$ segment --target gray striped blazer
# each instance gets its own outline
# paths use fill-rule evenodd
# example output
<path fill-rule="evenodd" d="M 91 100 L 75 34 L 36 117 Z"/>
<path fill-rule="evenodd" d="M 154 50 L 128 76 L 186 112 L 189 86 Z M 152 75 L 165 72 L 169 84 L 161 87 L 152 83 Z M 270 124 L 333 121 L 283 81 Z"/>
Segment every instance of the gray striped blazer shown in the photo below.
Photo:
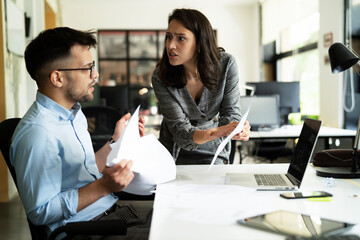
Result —
<path fill-rule="evenodd" d="M 204 130 L 228 124 L 233 121 L 240 121 L 241 117 L 240 108 L 240 99 L 238 69 L 235 58 L 231 55 L 222 51 L 221 56 L 222 74 L 218 80 L 217 92 L 213 94 L 208 89 L 204 88 L 200 101 L 196 104 L 186 87 L 179 89 L 167 86 L 159 79 L 158 72 L 158 68 L 154 70 L 152 78 L 152 83 L 155 94 L 158 100 L 161 113 L 164 117 L 161 125 L 159 141 L 169 150 L 177 164 L 206 164 L 210 163 L 219 145 L 224 138 L 220 138 L 203 144 L 196 144 L 193 140 L 194 131 L 199 130 Z M 216 163 L 221 164 L 229 159 L 230 149 L 230 142 L 219 155 Z M 179 153 L 184 158 L 180 160 Z"/>

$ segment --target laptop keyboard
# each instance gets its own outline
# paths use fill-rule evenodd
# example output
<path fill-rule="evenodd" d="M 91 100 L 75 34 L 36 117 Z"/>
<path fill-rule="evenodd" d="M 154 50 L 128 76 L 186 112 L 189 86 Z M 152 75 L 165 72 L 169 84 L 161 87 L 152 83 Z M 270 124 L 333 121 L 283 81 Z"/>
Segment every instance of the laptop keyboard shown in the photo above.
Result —
<path fill-rule="evenodd" d="M 259 186 L 285 186 L 287 185 L 285 181 L 284 180 L 281 175 L 275 174 L 255 174 L 255 178 Z"/>

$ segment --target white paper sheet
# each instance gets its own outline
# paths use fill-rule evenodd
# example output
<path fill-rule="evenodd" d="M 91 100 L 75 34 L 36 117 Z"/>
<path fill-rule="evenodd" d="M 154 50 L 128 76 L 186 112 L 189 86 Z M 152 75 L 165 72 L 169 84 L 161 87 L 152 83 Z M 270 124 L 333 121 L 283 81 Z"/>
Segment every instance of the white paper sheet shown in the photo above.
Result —
<path fill-rule="evenodd" d="M 241 132 L 245 123 L 247 116 L 250 110 L 250 107 L 249 107 L 245 114 L 242 116 L 241 120 L 238 124 L 237 126 L 230 135 L 229 135 L 222 141 L 218 147 L 213 159 L 208 169 L 208 171 L 210 171 L 215 162 L 215 161 L 217 158 L 217 157 L 226 145 L 231 139 L 233 137 L 237 134 Z"/>
<path fill-rule="evenodd" d="M 263 198 L 259 198 L 255 193 L 257 189 L 233 185 L 216 185 L 198 184 L 168 185 L 160 185 L 161 191 L 157 191 L 156 195 L 161 195 L 154 204 L 154 209 L 181 209 L 181 211 L 176 211 L 168 218 L 199 224 L 216 224 L 221 225 L 234 224 L 239 219 L 255 215 L 273 210 L 276 203 L 272 204 L 273 200 L 269 200 L 268 204 L 263 204 Z M 249 206 L 258 206 L 255 208 L 249 208 Z"/>
<path fill-rule="evenodd" d="M 167 207 L 176 208 L 191 208 L 201 209 L 199 208 L 209 209 L 222 208 L 222 204 L 218 203 L 226 203 L 226 207 L 232 206 L 236 206 L 247 196 L 256 191 L 256 189 L 244 187 L 236 185 L 221 185 L 193 184 L 185 184 L 174 187 L 167 188 L 167 186 L 162 185 L 162 190 L 161 193 L 165 195 L 162 196 L 163 202 L 157 202 L 154 208 L 162 207 L 161 208 Z M 166 190 L 163 189 L 165 187 Z"/>
<path fill-rule="evenodd" d="M 143 137 L 140 137 L 138 125 L 139 115 L 139 106 L 130 119 L 123 133 L 117 142 L 110 145 L 112 149 L 108 156 L 106 165 L 110 167 L 119 162 L 123 159 L 132 160 L 133 162 L 132 170 L 135 176 L 133 179 L 124 191 L 134 194 L 143 195 L 151 195 L 157 184 L 167 182 L 176 178 L 176 168 L 175 163 L 171 155 L 163 145 L 159 142 L 155 136 L 151 134 Z"/>

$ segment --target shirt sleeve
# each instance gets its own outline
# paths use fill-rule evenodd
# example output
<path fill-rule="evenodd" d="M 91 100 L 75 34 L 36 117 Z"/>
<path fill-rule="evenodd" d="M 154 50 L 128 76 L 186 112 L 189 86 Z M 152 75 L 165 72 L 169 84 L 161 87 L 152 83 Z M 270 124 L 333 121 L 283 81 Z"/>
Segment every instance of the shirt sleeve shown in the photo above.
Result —
<path fill-rule="evenodd" d="M 14 139 L 11 149 L 12 163 L 16 170 L 19 191 L 28 218 L 36 225 L 47 225 L 58 221 L 67 219 L 76 214 L 78 202 L 78 189 L 70 189 L 61 192 L 62 174 L 62 164 L 61 157 L 62 147 L 55 137 L 48 135 L 46 129 L 39 126 L 33 125 L 27 128 L 18 138 Z"/>
<path fill-rule="evenodd" d="M 223 74 L 225 77 L 225 83 L 223 95 L 223 99 L 220 107 L 219 114 L 219 126 L 227 125 L 229 123 L 235 121 L 240 121 L 241 119 L 240 98 L 239 81 L 238 68 L 236 63 L 235 58 L 230 55 L 230 57 L 226 66 L 223 70 Z"/>
<path fill-rule="evenodd" d="M 200 129 L 197 127 L 193 126 L 188 118 L 181 108 L 180 104 L 173 96 L 165 85 L 159 78 L 156 69 L 152 77 L 152 85 L 159 103 L 160 108 L 161 112 L 164 117 L 164 121 L 166 121 L 166 125 L 169 129 L 172 134 L 172 139 L 179 147 L 189 151 L 195 150 L 199 145 L 194 142 L 193 137 L 195 131 Z M 186 104 L 185 102 L 181 104 Z"/>

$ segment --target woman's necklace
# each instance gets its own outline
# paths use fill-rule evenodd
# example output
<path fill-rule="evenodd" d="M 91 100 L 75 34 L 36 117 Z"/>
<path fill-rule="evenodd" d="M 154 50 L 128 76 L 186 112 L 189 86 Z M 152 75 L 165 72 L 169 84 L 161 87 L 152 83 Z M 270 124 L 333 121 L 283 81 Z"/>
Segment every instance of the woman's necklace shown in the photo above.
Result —
<path fill-rule="evenodd" d="M 197 73 L 196 77 L 194 77 L 192 78 L 187 76 L 186 79 L 189 81 L 196 80 L 200 77 L 198 73 Z"/>

